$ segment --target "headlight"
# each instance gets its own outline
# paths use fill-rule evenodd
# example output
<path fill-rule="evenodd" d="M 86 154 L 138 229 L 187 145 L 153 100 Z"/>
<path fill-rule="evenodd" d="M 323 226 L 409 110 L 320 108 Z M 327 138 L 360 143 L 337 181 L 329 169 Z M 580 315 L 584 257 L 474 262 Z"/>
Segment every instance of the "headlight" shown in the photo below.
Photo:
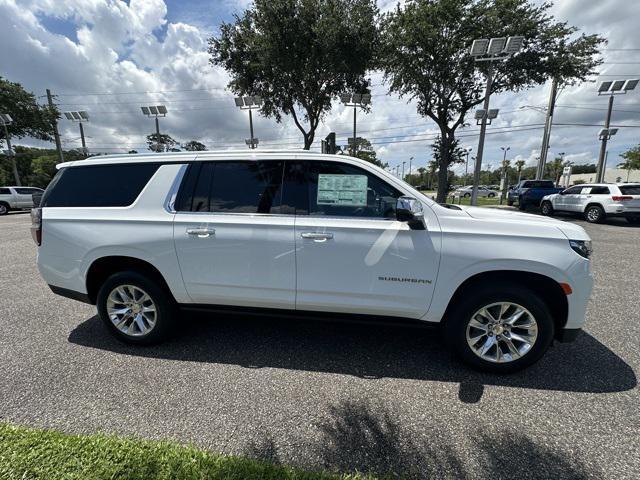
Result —
<path fill-rule="evenodd" d="M 592 242 L 589 240 L 569 240 L 569 244 L 574 251 L 580 255 L 585 258 L 589 258 L 592 252 Z"/>

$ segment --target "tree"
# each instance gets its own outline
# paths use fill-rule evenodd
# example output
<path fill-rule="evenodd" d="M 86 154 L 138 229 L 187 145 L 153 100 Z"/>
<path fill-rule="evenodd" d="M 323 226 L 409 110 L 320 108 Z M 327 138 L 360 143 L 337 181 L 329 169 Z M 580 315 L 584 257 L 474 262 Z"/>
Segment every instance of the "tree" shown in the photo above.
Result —
<path fill-rule="evenodd" d="M 259 112 L 281 123 L 283 115 L 291 116 L 304 137 L 304 148 L 309 149 L 313 142 L 317 127 L 339 94 L 350 91 L 366 92 L 368 84 L 364 75 L 371 66 L 377 44 L 377 31 L 375 23 L 377 8 L 373 0 L 255 0 L 251 9 L 247 10 L 232 23 L 223 23 L 220 27 L 220 35 L 209 39 L 209 51 L 212 64 L 224 67 L 231 77 L 229 89 L 237 95 L 260 95 L 264 102 Z"/>
<path fill-rule="evenodd" d="M 364 138 L 360 137 L 356 137 L 356 150 L 357 152 L 355 156 L 360 159 L 364 160 L 384 169 L 388 167 L 388 164 L 378 159 L 375 151 L 370 141 Z"/>
<path fill-rule="evenodd" d="M 619 164 L 618 166 L 623 169 L 627 170 L 627 183 L 629 180 L 630 174 L 632 170 L 640 170 L 640 144 L 622 153 L 621 156 L 625 161 Z"/>
<path fill-rule="evenodd" d="M 525 160 L 521 160 L 523 159 L 515 161 L 515 164 L 518 176 L 518 184 L 521 180 L 521 178 L 522 170 L 526 163 Z"/>
<path fill-rule="evenodd" d="M 439 167 L 438 186 L 438 198 L 440 202 L 441 191 L 444 191 L 444 198 L 448 192 L 449 182 L 450 179 L 447 173 L 449 166 L 455 163 L 464 163 L 466 160 L 466 150 L 459 146 L 459 140 L 454 138 L 451 142 L 444 142 L 441 136 L 438 136 L 435 141 L 431 146 L 433 151 L 433 157 Z M 441 174 L 443 167 L 445 170 L 445 175 Z M 446 161 L 442 160 L 446 157 Z"/>
<path fill-rule="evenodd" d="M 488 62 L 475 62 L 468 52 L 473 39 L 521 35 L 525 37 L 523 51 L 501 62 L 493 62 L 493 83 L 490 94 L 519 90 L 543 83 L 550 78 L 559 78 L 565 83 L 585 80 L 601 62 L 595 56 L 604 40 L 596 35 L 582 35 L 575 38 L 576 29 L 563 22 L 557 22 L 548 13 L 551 4 L 532 5 L 528 0 L 408 0 L 405 5 L 384 16 L 381 22 L 382 35 L 379 62 L 390 91 L 417 101 L 417 113 L 434 121 L 440 130 L 444 152 L 439 161 L 439 183 L 445 184 L 447 176 L 447 168 L 452 162 L 449 145 L 454 141 L 457 129 L 467 124 L 466 119 L 470 110 L 484 101 Z M 438 201 L 445 200 L 446 190 L 438 191 Z"/>
<path fill-rule="evenodd" d="M 433 160 L 428 163 L 429 176 L 428 179 L 428 188 L 431 189 L 433 188 L 433 181 L 438 169 L 438 162 L 434 160 Z"/>
<path fill-rule="evenodd" d="M 171 135 L 165 134 L 161 134 L 153 133 L 146 136 L 146 140 L 147 138 L 148 149 L 155 152 L 159 152 L 180 151 L 173 147 L 179 143 L 170 136 Z"/>
<path fill-rule="evenodd" d="M 182 145 L 182 148 L 187 151 L 206 151 L 206 147 L 203 143 L 193 140 Z"/>
<path fill-rule="evenodd" d="M 548 176 L 553 180 L 555 184 L 558 184 L 561 175 L 564 167 L 562 157 L 557 157 L 551 162 L 547 163 L 546 168 Z"/>

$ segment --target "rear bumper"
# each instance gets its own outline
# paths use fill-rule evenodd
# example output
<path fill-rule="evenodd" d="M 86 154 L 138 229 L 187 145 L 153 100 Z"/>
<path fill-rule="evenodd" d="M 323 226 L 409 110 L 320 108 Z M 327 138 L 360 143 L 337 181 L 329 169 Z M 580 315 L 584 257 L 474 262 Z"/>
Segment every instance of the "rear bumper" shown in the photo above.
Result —
<path fill-rule="evenodd" d="M 563 343 L 567 343 L 572 342 L 579 336 L 582 331 L 582 328 L 571 328 L 569 329 L 562 329 L 556 333 L 556 338 L 559 342 Z"/>

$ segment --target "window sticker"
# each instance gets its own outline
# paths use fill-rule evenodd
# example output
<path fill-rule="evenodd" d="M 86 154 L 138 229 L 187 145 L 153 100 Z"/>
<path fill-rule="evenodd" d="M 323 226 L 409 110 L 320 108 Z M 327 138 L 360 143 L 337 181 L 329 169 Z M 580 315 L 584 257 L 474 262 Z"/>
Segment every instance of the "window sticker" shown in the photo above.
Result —
<path fill-rule="evenodd" d="M 317 205 L 356 206 L 367 206 L 367 175 L 323 174 L 319 174 L 318 178 Z"/>

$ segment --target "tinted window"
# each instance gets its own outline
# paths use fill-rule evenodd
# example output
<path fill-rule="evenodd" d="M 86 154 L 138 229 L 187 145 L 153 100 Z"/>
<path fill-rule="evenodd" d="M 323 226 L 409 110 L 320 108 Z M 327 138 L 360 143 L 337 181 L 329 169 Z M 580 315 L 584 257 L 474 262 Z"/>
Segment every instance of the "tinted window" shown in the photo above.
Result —
<path fill-rule="evenodd" d="M 285 182 L 285 203 L 289 208 L 292 202 L 297 212 L 315 215 L 391 218 L 395 218 L 396 199 L 403 194 L 376 176 L 360 168 L 351 165 L 333 162 L 293 162 L 292 166 L 287 169 L 288 176 Z M 298 171 L 298 176 L 291 177 L 292 169 L 296 168 L 305 170 L 304 176 L 306 188 L 300 189 L 301 170 Z M 294 192 L 293 198 L 290 191 Z"/>
<path fill-rule="evenodd" d="M 584 187 L 581 185 L 579 186 L 577 186 L 571 187 L 563 191 L 563 194 L 567 195 L 568 194 L 580 194 L 580 193 Z"/>
<path fill-rule="evenodd" d="M 640 185 L 630 185 L 628 186 L 619 186 L 619 188 L 622 194 L 627 195 L 640 195 Z"/>
<path fill-rule="evenodd" d="M 184 180 L 177 204 L 177 211 L 223 212 L 240 213 L 278 213 L 281 200 L 281 190 L 284 161 L 265 161 L 257 162 L 251 161 L 231 162 L 221 161 L 204 163 L 199 167 L 193 165 Z"/>
<path fill-rule="evenodd" d="M 528 181 L 523 184 L 523 187 L 528 188 L 553 188 L 555 187 L 553 181 Z"/>
<path fill-rule="evenodd" d="M 34 193 L 41 192 L 41 190 L 40 189 L 32 188 L 16 188 L 15 190 L 17 194 L 25 194 L 30 195 Z"/>
<path fill-rule="evenodd" d="M 69 167 L 60 170 L 45 193 L 42 203 L 43 207 L 114 207 L 127 206 L 132 204 L 158 168 L 159 164 L 120 164 L 91 166 Z"/>
<path fill-rule="evenodd" d="M 11 193 L 10 189 L 6 188 L 0 188 L 0 195 L 10 195 Z"/>
<path fill-rule="evenodd" d="M 608 187 L 604 186 L 593 186 L 595 187 L 591 187 L 590 194 L 602 195 L 606 195 L 610 194 L 610 191 Z"/>

